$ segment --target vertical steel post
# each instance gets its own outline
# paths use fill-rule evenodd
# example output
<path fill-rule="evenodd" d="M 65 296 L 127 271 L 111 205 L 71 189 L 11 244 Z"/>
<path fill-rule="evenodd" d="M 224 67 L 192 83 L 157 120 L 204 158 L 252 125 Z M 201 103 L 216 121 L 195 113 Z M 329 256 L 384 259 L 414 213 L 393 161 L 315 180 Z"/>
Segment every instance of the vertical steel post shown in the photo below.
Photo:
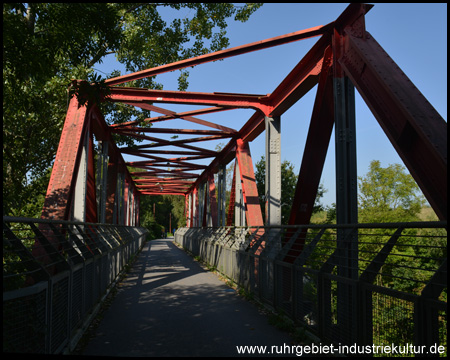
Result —
<path fill-rule="evenodd" d="M 266 116 L 265 121 L 266 147 L 266 161 L 265 184 L 265 226 L 280 225 L 282 221 L 281 208 L 281 124 L 279 116 L 270 118 Z"/>
<path fill-rule="evenodd" d="M 186 227 L 188 227 L 190 226 L 189 217 L 189 204 L 190 192 L 189 194 L 185 194 L 185 203 L 184 212 L 186 223 Z"/>
<path fill-rule="evenodd" d="M 107 179 L 108 157 L 108 141 L 99 141 L 99 149 L 97 171 L 97 192 L 98 214 L 98 219 L 100 223 L 106 223 L 106 213 Z"/>
<path fill-rule="evenodd" d="M 357 197 L 357 182 L 356 149 L 355 114 L 355 106 L 354 87 L 347 76 L 339 77 L 334 77 L 335 123 L 335 140 L 336 162 L 336 212 L 337 224 L 356 224 L 358 220 Z M 347 260 L 340 272 L 343 276 L 355 279 L 358 277 L 357 268 L 357 238 L 352 238 L 351 243 L 348 247 Z M 340 238 L 345 238 L 345 234 L 341 234 Z"/>
<path fill-rule="evenodd" d="M 225 226 L 226 224 L 226 199 L 225 195 L 226 185 L 226 165 L 221 165 L 218 174 L 218 226 Z"/>
<path fill-rule="evenodd" d="M 204 201 L 204 184 L 202 183 L 203 184 L 199 184 L 198 193 L 198 221 L 197 226 L 201 227 L 202 226 Z"/>
<path fill-rule="evenodd" d="M 217 202 L 215 192 L 215 187 L 214 176 L 211 172 L 208 177 L 207 187 L 208 195 L 208 207 L 209 211 L 208 215 L 207 226 L 211 227 L 215 227 L 218 226 L 218 217 Z"/>
<path fill-rule="evenodd" d="M 236 166 L 235 169 L 236 173 L 235 180 L 235 199 L 234 204 L 229 203 L 231 204 L 228 206 L 234 206 L 235 224 L 235 226 L 245 226 L 245 212 L 243 198 L 242 182 L 241 181 L 239 166 Z"/>
<path fill-rule="evenodd" d="M 192 205 L 192 209 L 193 209 L 192 213 L 193 225 L 194 227 L 198 227 L 198 207 L 197 209 L 198 188 L 194 188 Z"/>
<path fill-rule="evenodd" d="M 356 156 L 355 107 L 354 87 L 350 80 L 344 73 L 338 61 L 343 50 L 345 38 L 335 30 L 333 41 L 333 75 L 335 134 L 336 178 L 336 211 L 337 225 L 358 223 L 357 208 L 357 179 Z M 358 280 L 358 241 L 357 232 L 353 232 L 352 229 L 340 229 L 337 233 L 337 250 L 339 255 L 337 275 L 354 280 Z M 356 309 L 357 289 L 348 284 L 338 283 L 337 292 L 337 311 L 338 325 L 342 332 L 349 332 L 352 339 L 356 340 L 357 318 L 351 309 Z"/>
<path fill-rule="evenodd" d="M 80 160 L 77 174 L 73 200 L 73 204 L 72 219 L 75 221 L 86 222 L 86 202 L 87 186 L 88 164 L 89 142 L 89 131 L 85 131 L 81 152 Z"/>

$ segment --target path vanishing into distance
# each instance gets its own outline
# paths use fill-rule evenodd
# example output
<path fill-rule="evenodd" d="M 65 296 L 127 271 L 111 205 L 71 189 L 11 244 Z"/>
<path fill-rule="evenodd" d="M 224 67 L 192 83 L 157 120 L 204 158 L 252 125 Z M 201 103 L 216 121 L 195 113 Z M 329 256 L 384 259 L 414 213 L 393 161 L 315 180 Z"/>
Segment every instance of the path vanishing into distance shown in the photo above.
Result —
<path fill-rule="evenodd" d="M 268 323 L 268 317 L 256 306 L 237 294 L 214 274 L 206 270 L 190 256 L 174 244 L 172 239 L 158 239 L 146 243 L 127 275 L 119 284 L 117 293 L 109 306 L 102 314 L 103 318 L 93 332 L 82 351 L 82 355 L 107 356 L 209 356 L 252 356 L 248 354 L 239 354 L 237 346 L 266 346 L 268 353 L 275 344 L 279 349 L 286 344 L 291 345 L 292 340 L 288 333 L 281 331 Z"/>

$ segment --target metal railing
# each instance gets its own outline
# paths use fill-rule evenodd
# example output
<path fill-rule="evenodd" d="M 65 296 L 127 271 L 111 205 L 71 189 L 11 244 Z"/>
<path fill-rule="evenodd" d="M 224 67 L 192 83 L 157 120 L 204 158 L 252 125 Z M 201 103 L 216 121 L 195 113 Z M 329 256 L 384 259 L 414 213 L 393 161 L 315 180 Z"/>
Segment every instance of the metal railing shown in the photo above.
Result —
<path fill-rule="evenodd" d="M 143 228 L 106 224 L 100 224 L 23 218 L 3 217 L 3 352 L 37 353 L 60 354 L 64 349 L 75 345 L 80 336 L 81 328 L 85 328 L 99 302 L 130 260 L 142 247 L 147 230 Z"/>
<path fill-rule="evenodd" d="M 303 325 L 321 339 L 335 344 L 381 346 L 394 344 L 398 345 L 431 346 L 436 344 L 447 347 L 447 222 L 420 222 L 415 223 L 336 225 L 320 225 L 265 227 L 179 228 L 175 235 L 175 241 L 194 255 L 198 256 L 261 300 Z"/>

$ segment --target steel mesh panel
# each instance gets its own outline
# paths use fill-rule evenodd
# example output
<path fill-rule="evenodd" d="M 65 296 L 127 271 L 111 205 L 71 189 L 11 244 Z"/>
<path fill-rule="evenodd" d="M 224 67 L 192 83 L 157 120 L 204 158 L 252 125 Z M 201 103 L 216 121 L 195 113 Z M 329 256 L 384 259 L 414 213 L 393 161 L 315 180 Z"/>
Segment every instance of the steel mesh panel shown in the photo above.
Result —
<path fill-rule="evenodd" d="M 284 263 L 276 263 L 276 281 L 277 285 L 276 304 L 284 313 L 288 315 L 292 314 L 293 310 L 293 291 L 292 287 L 293 275 L 293 269 L 291 265 Z"/>
<path fill-rule="evenodd" d="M 108 255 L 106 254 L 102 256 L 101 261 L 101 274 L 100 293 L 102 294 L 104 293 L 106 289 L 109 282 L 109 272 L 108 259 Z"/>
<path fill-rule="evenodd" d="M 384 294 L 376 292 L 372 292 L 372 298 L 373 310 L 372 314 L 373 328 L 373 344 L 378 345 L 392 344 L 401 345 L 414 344 L 414 304 L 413 302 L 397 298 Z M 390 354 L 382 354 L 385 356 Z"/>
<path fill-rule="evenodd" d="M 3 352 L 19 353 L 45 353 L 46 336 L 45 332 L 46 326 L 46 311 L 47 289 L 44 289 L 35 294 L 16 298 L 3 302 Z"/>
<path fill-rule="evenodd" d="M 356 341 L 356 324 L 353 323 L 355 314 L 356 304 L 353 304 L 352 299 L 354 298 L 353 293 L 355 290 L 353 286 L 339 281 L 324 279 L 325 289 L 328 289 L 323 292 L 323 296 L 329 298 L 330 302 L 326 302 L 325 321 L 323 325 L 325 336 L 335 342 L 350 345 L 354 344 Z"/>
<path fill-rule="evenodd" d="M 83 297 L 83 267 L 73 272 L 72 288 L 71 321 L 71 330 L 73 330 L 79 326 L 84 315 L 82 303 Z"/>
<path fill-rule="evenodd" d="M 94 262 L 95 266 L 94 267 L 95 271 L 94 272 L 94 278 L 93 283 L 94 281 L 93 292 L 93 304 L 95 304 L 100 295 L 100 291 L 101 273 L 101 258 L 96 258 Z"/>
<path fill-rule="evenodd" d="M 85 281 L 84 288 L 85 304 L 85 308 L 86 312 L 88 312 L 92 306 L 94 301 L 93 294 L 93 289 L 94 273 L 95 267 L 94 269 L 94 264 L 95 263 L 91 262 L 85 266 Z"/>
<path fill-rule="evenodd" d="M 443 345 L 445 348 L 445 353 L 444 353 L 439 356 L 446 357 L 447 357 L 447 331 L 448 333 L 447 326 L 447 312 L 442 310 L 438 311 L 438 315 L 439 327 L 438 331 L 439 333 L 439 345 Z"/>
<path fill-rule="evenodd" d="M 51 311 L 52 309 L 51 324 L 51 352 L 54 353 L 61 347 L 68 338 L 68 323 L 69 317 L 68 317 L 69 283 L 69 278 L 68 276 L 53 284 L 52 295 L 52 304 Z"/>
<path fill-rule="evenodd" d="M 300 321 L 309 327 L 317 330 L 318 324 L 318 311 L 317 296 L 318 282 L 317 275 L 306 271 L 302 269 L 297 268 L 294 289 L 296 293 L 296 319 Z"/>
<path fill-rule="evenodd" d="M 274 302 L 274 266 L 273 262 L 265 258 L 260 258 L 259 268 L 260 284 L 260 296 L 266 301 L 271 304 L 275 303 Z"/>

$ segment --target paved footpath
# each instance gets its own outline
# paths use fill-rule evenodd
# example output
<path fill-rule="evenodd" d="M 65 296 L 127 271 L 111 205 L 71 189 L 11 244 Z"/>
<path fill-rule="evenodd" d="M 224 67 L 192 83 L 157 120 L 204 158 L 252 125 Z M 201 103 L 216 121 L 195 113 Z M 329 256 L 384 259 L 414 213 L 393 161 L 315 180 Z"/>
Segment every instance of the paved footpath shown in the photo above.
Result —
<path fill-rule="evenodd" d="M 152 240 L 146 244 L 127 276 L 118 287 L 118 291 L 109 308 L 105 311 L 104 316 L 92 337 L 84 349 L 81 355 L 116 356 L 187 356 L 192 357 L 241 356 L 237 351 L 236 346 L 252 345 L 266 345 L 269 352 L 272 345 L 292 344 L 289 335 L 268 324 L 267 317 L 259 312 L 256 306 L 240 297 L 213 274 L 205 270 L 187 254 L 173 244 L 172 239 Z"/>

